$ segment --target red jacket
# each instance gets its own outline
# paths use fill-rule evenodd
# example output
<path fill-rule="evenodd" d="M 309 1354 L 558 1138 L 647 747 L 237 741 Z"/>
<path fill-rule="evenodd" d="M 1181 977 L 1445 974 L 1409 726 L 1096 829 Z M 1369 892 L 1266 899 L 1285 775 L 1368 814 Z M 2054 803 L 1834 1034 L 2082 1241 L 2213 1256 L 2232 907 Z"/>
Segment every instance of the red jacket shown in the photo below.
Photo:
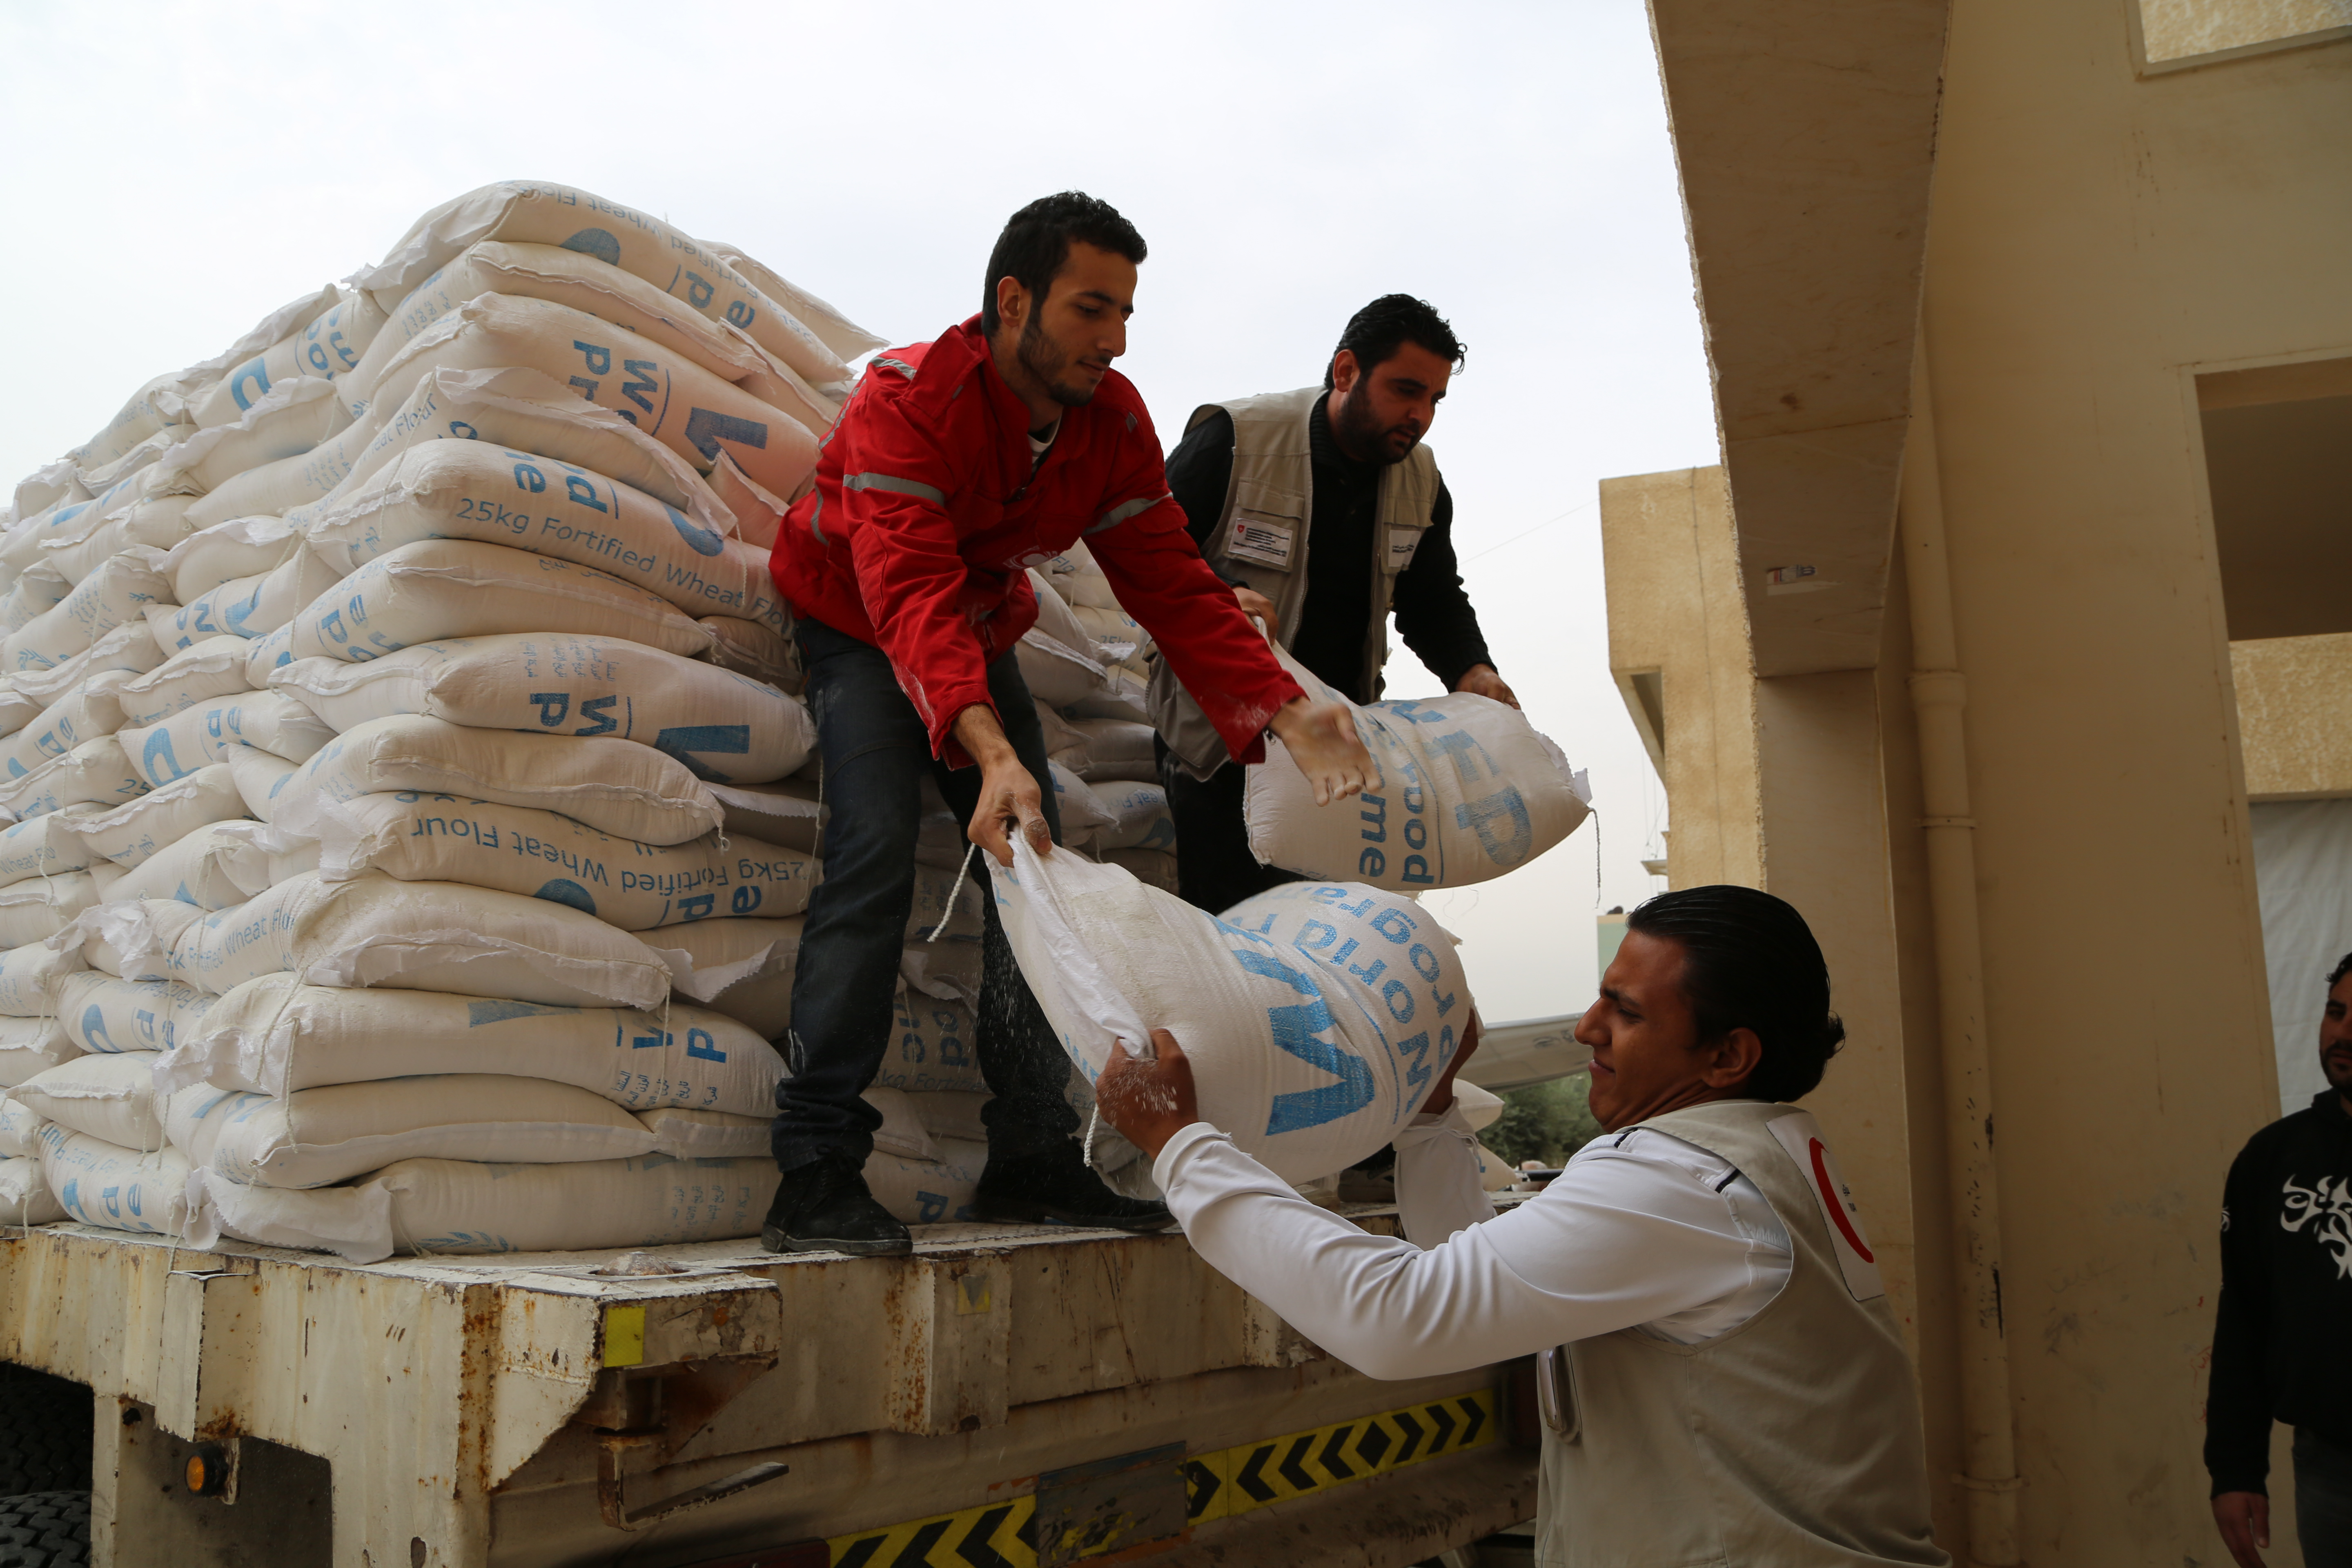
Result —
<path fill-rule="evenodd" d="M 1084 539 L 1126 610 L 1144 626 L 1239 761 L 1262 760 L 1262 731 L 1279 706 L 1302 694 L 1200 555 L 1166 482 L 1161 450 L 1140 397 L 1124 376 L 1108 373 L 1087 405 L 1065 410 L 1053 445 L 1033 474 L 1027 409 L 997 372 L 976 316 L 929 344 L 888 350 L 871 363 L 823 448 L 813 491 L 790 509 L 772 553 L 772 574 L 795 612 L 882 647 L 929 731 L 934 752 L 959 765 L 969 760 L 950 735 L 954 716 L 970 705 L 992 707 L 985 669 L 1036 622 L 1036 601 L 1025 571 Z"/>

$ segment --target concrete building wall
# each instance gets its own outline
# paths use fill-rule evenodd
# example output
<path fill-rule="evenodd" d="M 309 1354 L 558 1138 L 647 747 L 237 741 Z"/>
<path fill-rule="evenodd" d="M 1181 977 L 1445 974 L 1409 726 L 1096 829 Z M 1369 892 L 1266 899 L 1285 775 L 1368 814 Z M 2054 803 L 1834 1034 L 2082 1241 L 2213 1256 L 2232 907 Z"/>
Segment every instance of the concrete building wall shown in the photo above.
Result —
<path fill-rule="evenodd" d="M 2278 1106 L 2224 612 L 2199 449 L 2194 371 L 2352 344 L 2352 298 L 2333 261 L 2352 240 L 2342 147 L 2352 143 L 2352 49 L 2334 44 L 2152 77 L 2136 74 L 2121 8 L 2087 0 L 1960 0 L 1954 5 L 1927 253 L 1922 330 L 1969 708 L 1967 712 L 2004 1215 L 2004 1294 L 2024 1487 L 2021 1500 L 2027 1561 L 2119 1563 L 2218 1558 L 2199 1452 L 2212 1317 L 2218 1200 L 2228 1161 Z"/>
<path fill-rule="evenodd" d="M 2019 1560 L 2032 1563 L 2221 1563 L 2200 1460 L 2221 1184 L 2230 1158 L 2278 1110 L 2247 800 L 2343 794 L 2352 777 L 2337 720 L 2352 701 L 2352 638 L 2311 637 L 2231 647 L 2203 458 L 2198 380 L 2352 355 L 2352 294 L 2339 280 L 2352 241 L 2352 40 L 2248 54 L 2188 68 L 2147 68 L 2135 7 L 2118 0 L 1954 0 L 1950 12 L 1918 301 L 1919 399 L 1908 414 L 1905 464 L 1931 463 L 1948 559 L 1964 715 L 2000 1217 L 2000 1295 L 2018 1455 Z M 1873 662 L 1759 680 L 1727 605 L 1768 611 L 1737 526 L 1740 483 L 1701 469 L 1603 485 L 1612 658 L 1633 711 L 1648 706 L 1672 816 L 1671 881 L 1751 881 L 1794 901 L 1821 933 L 1853 1042 L 1814 1101 L 1864 1201 L 1919 1357 L 1937 1481 L 1960 1468 L 1941 1040 L 1903 560 L 1893 546 Z M 1704 8 L 1655 0 L 1685 174 L 1707 143 L 1696 121 L 1756 109 L 1676 93 L 1675 48 L 1696 47 Z M 1938 1524 L 1966 1551 L 1958 1487 L 1938 1497 Z M 1799 513 L 1784 488 L 1766 497 L 1777 539 Z M 1823 521 L 1851 546 L 1853 511 Z"/>

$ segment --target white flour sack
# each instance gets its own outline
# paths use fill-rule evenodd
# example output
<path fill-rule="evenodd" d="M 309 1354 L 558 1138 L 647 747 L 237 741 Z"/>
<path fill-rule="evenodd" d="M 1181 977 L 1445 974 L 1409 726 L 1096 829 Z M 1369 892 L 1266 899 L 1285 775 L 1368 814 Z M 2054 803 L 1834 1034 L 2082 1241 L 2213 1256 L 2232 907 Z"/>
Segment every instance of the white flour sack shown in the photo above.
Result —
<path fill-rule="evenodd" d="M 118 626 L 143 617 L 148 605 L 170 603 L 171 585 L 159 570 L 163 554 L 150 548 L 133 547 L 115 556 L 82 580 L 65 597 L 0 642 L 0 671 L 47 669 L 90 647 L 99 637 Z"/>
<path fill-rule="evenodd" d="M 374 292 L 386 312 L 395 311 L 429 275 L 471 246 L 485 239 L 557 247 L 587 256 L 646 279 L 709 320 L 730 321 L 811 381 L 821 384 L 848 378 L 842 358 L 797 319 L 711 250 L 661 220 L 575 188 L 538 182 L 502 182 L 470 192 L 425 213 L 378 266 L 358 274 L 353 282 Z"/>
<path fill-rule="evenodd" d="M 131 765 L 118 736 L 109 735 L 91 740 L 0 788 L 0 808 L 19 819 L 31 818 L 79 804 L 95 804 L 110 807 L 146 793 L 150 785 Z"/>
<path fill-rule="evenodd" d="M 386 321 L 386 310 L 365 292 L 328 289 L 332 303 L 294 330 L 230 366 L 208 392 L 194 400 L 193 413 L 197 424 L 207 428 L 232 423 L 285 381 L 299 377 L 330 380 L 354 369 Z"/>
<path fill-rule="evenodd" d="M 169 550 L 195 529 L 187 515 L 196 498 L 173 495 L 139 500 L 112 512 L 88 518 L 88 526 L 65 531 L 42 544 L 39 558 L 70 582 L 77 584 L 115 554 L 137 546 Z"/>
<path fill-rule="evenodd" d="M 185 1038 L 216 1000 L 210 994 L 176 982 L 128 980 L 97 971 L 86 970 L 65 976 L 56 984 L 57 1013 L 68 1037 L 88 1052 L 169 1052 Z"/>
<path fill-rule="evenodd" d="M 38 1158 L 37 1131 L 43 1119 L 27 1107 L 6 1099 L 0 1099 L 0 1159 Z"/>
<path fill-rule="evenodd" d="M 208 637 L 175 652 L 152 670 L 122 679 L 115 689 L 124 722 L 136 727 L 154 723 L 208 699 L 233 696 L 249 689 L 245 678 L 246 654 L 245 639 L 233 634 Z"/>
<path fill-rule="evenodd" d="M 320 377 L 298 377 L 277 384 L 233 421 L 203 430 L 170 449 L 158 462 L 164 474 L 158 481 L 162 493 L 205 494 L 245 472 L 309 451 L 350 425 L 352 416 L 329 382 Z"/>
<path fill-rule="evenodd" d="M 815 746 L 814 725 L 803 705 L 763 682 L 619 638 L 580 635 L 524 633 L 423 644 L 359 666 L 326 659 L 301 660 L 271 672 L 270 687 L 297 699 L 339 731 L 394 714 L 422 713 L 470 728 L 635 740 L 677 758 L 698 777 L 718 784 L 771 783 L 800 770 Z"/>
<path fill-rule="evenodd" d="M 656 1152 L 680 1158 L 733 1158 L 756 1156 L 770 1152 L 772 1116 L 751 1117 L 686 1109 L 664 1108 L 640 1113 L 637 1118 L 654 1138 Z"/>
<path fill-rule="evenodd" d="M 41 942 L 59 931 L 79 913 L 99 904 L 103 900 L 95 877 L 86 870 L 26 879 L 0 889 L 0 948 L 15 948 Z"/>
<path fill-rule="evenodd" d="M 79 956 L 92 970 L 133 982 L 173 980 L 172 949 L 181 935 L 205 916 L 205 911 L 182 901 L 121 900 L 100 904 L 77 917 L 72 929 L 56 939 L 56 945 L 64 945 L 79 936 Z"/>
<path fill-rule="evenodd" d="M 746 838 L 730 838 L 723 850 L 715 834 L 668 847 L 611 837 L 552 811 L 404 792 L 362 795 L 325 811 L 318 826 L 320 875 L 332 882 L 376 870 L 405 881 L 459 883 L 566 904 L 625 931 L 643 931 L 723 915 L 794 914 L 805 910 L 816 863 L 804 854 Z"/>
<path fill-rule="evenodd" d="M 12 734 L 37 715 L 46 705 L 19 691 L 6 677 L 0 677 L 0 734 Z"/>
<path fill-rule="evenodd" d="M 56 949 L 46 944 L 0 951 L 0 1016 L 46 1018 L 62 1012 L 61 990 L 64 980 L 84 970 L 84 961 L 77 945 Z"/>
<path fill-rule="evenodd" d="M 798 916 L 780 919 L 720 917 L 663 929 L 645 940 L 664 954 L 672 970 L 674 991 L 749 1027 L 765 1040 L 781 1039 L 789 1025 L 791 998 L 803 921 Z"/>
<path fill-rule="evenodd" d="M 215 638 L 257 639 L 286 625 L 294 616 L 339 584 L 345 574 L 308 550 L 298 549 L 269 571 L 226 581 L 194 601 L 177 607 L 152 605 L 146 618 L 159 643 L 168 651 L 184 651 Z M 253 649 L 247 647 L 246 658 L 249 663 Z"/>
<path fill-rule="evenodd" d="M 1244 806 L 1251 850 L 1259 861 L 1314 878 L 1357 880 L 1391 890 L 1413 891 L 1475 884 L 1519 868 L 1566 838 L 1589 815 L 1589 788 L 1555 745 L 1517 710 L 1488 699 L 1456 692 L 1444 698 L 1351 706 L 1360 734 L 1383 778 L 1360 795 L 1317 807 L 1310 787 L 1278 740 L 1268 735 L 1265 762 L 1247 767 Z M 1344 699 L 1277 648 L 1278 658 L 1305 690 L 1334 702 Z"/>
<path fill-rule="evenodd" d="M 133 675 L 152 668 L 164 656 L 143 619 L 118 626 L 98 639 L 89 648 L 48 670 L 24 671 L 0 678 L 11 697 L 30 700 L 43 708 L 94 676 L 116 670 Z"/>
<path fill-rule="evenodd" d="M 12 825 L 0 832 L 0 887 L 29 878 L 86 868 L 90 862 L 91 852 L 78 832 L 84 819 L 97 813 L 94 807 L 78 806 Z"/>
<path fill-rule="evenodd" d="M 106 810 L 82 806 L 56 814 L 79 839 L 87 853 L 127 869 L 136 868 L 153 854 L 207 824 L 242 819 L 247 813 L 228 764 L 213 764 L 183 776 L 123 805 Z"/>
<path fill-rule="evenodd" d="M 45 1226 L 71 1217 L 49 1191 L 38 1158 L 0 1158 L 0 1225 L 25 1226 Z"/>
<path fill-rule="evenodd" d="M 268 821 L 286 834 L 316 837 L 328 807 L 381 791 L 433 794 L 555 812 L 617 837 L 659 846 L 685 844 L 721 826 L 722 812 L 708 788 L 675 758 L 637 742 L 611 737 L 535 734 L 470 729 L 426 715 L 398 715 L 363 722 L 331 742 L 273 791 Z"/>
<path fill-rule="evenodd" d="M 9 1091 L 9 1098 L 61 1127 L 131 1149 L 153 1149 L 164 1142 L 152 1075 L 154 1053 L 134 1051 L 108 1055 L 85 1055 L 37 1073 Z"/>
<path fill-rule="evenodd" d="M 41 1130 L 41 1168 L 53 1194 L 72 1219 L 100 1227 L 152 1235 L 176 1236 L 182 1232 L 188 1211 L 186 1195 L 191 1168 L 185 1156 L 169 1146 L 145 1153 L 53 1125 Z"/>
<path fill-rule="evenodd" d="M 576 310 L 543 300 L 486 293 L 427 328 L 384 368 L 376 395 L 383 399 L 405 401 L 415 381 L 434 369 L 477 371 L 518 366 L 544 373 L 575 390 L 586 401 L 617 414 L 705 473 L 723 451 L 763 489 L 792 495 L 814 469 L 817 440 L 805 425 L 662 344 Z"/>
<path fill-rule="evenodd" d="M 226 582 L 266 574 L 287 561 L 302 545 L 299 531 L 279 518 L 257 515 L 205 526 L 167 551 L 163 565 L 178 605 L 190 605 Z"/>
<path fill-rule="evenodd" d="M 729 552 L 724 530 L 697 521 L 666 500 L 586 469 L 482 441 L 436 441 L 413 448 L 376 477 L 318 511 L 305 526 L 310 547 L 345 571 L 355 570 L 388 552 L 426 539 L 471 540 L 515 548 L 593 568 L 648 591 L 691 615 L 756 616 L 768 574 L 765 555 Z"/>
<path fill-rule="evenodd" d="M 894 1028 L 875 1081 L 876 1086 L 915 1093 L 944 1092 L 985 1093 L 988 1088 L 977 1060 L 973 1013 L 962 1003 L 929 996 L 903 984 L 894 998 Z"/>
<path fill-rule="evenodd" d="M 105 891 L 107 900 L 175 900 L 211 911 L 241 904 L 268 884 L 267 876 L 239 876 L 230 868 L 249 847 L 244 836 L 245 824 L 217 823 L 196 829 L 152 856 Z"/>
<path fill-rule="evenodd" d="M 778 274 L 736 247 L 723 242 L 712 242 L 709 248 L 791 314 L 845 362 L 888 344 L 887 341 L 849 321 L 838 309 Z"/>
<path fill-rule="evenodd" d="M 190 1184 L 189 1244 L 209 1247 L 224 1236 L 267 1245 L 335 1252 L 354 1262 L 374 1262 L 399 1251 L 439 1256 L 658 1247 L 756 1235 L 777 1184 L 774 1163 L 769 1158 L 686 1160 L 650 1153 L 631 1159 L 537 1165 L 419 1159 L 399 1162 L 351 1186 L 305 1191 L 246 1186 L 200 1172 Z"/>
<path fill-rule="evenodd" d="M 735 617 L 706 616 L 697 622 L 713 636 L 714 644 L 707 658 L 716 667 L 746 675 L 797 696 L 803 690 L 806 678 L 800 662 L 797 643 L 782 629 Z"/>
<path fill-rule="evenodd" d="M 548 1080 L 485 1075 L 407 1077 L 364 1084 L 324 1086 L 276 1097 L 202 1087 L 179 1090 L 170 1098 L 167 1123 L 172 1142 L 194 1165 L 248 1184 L 302 1188 L 328 1185 L 408 1158 L 443 1158 L 540 1163 L 624 1158 L 653 1150 L 656 1135 L 629 1112 L 588 1090 Z"/>
<path fill-rule="evenodd" d="M 308 453 L 252 471 L 191 504 L 190 515 L 199 526 L 271 505 L 298 525 L 359 489 L 411 448 L 438 440 L 478 441 L 551 459 L 617 480 L 686 510 L 698 523 L 724 532 L 728 511 L 691 465 L 613 412 L 583 401 L 576 391 L 538 370 L 509 367 L 490 370 L 432 369 L 418 378 L 404 402 L 387 400 L 367 410 L 350 428 Z"/>
<path fill-rule="evenodd" d="M 1012 871 L 989 862 L 1008 936 L 1024 973 L 1066 1049 L 1092 1082 L 1119 1041 L 1147 1051 L 1150 1028 L 1172 1031 L 1192 1061 L 1202 1118 L 1231 1133 L 1238 1145 L 1290 1182 L 1338 1172 L 1384 1147 L 1416 1111 L 1434 1076 L 1451 1058 L 1471 1002 L 1452 937 L 1411 900 L 1360 885 L 1295 883 L 1242 902 L 1218 921 L 1119 869 L 1062 852 L 1042 858 L 1017 842 Z"/>
<path fill-rule="evenodd" d="M 116 734 L 127 759 L 152 789 L 226 761 L 230 752 L 250 745 L 297 763 L 308 760 L 334 737 L 334 732 L 297 700 L 278 692 L 247 692 L 236 696 L 218 698 L 187 708 L 155 724 L 122 730 Z"/>
<path fill-rule="evenodd" d="M 636 333 L 732 383 L 741 383 L 762 369 L 758 354 L 717 324 L 642 279 L 583 252 L 554 246 L 485 240 L 467 247 L 412 290 L 350 379 L 346 396 L 364 404 L 372 398 L 385 366 L 430 325 L 482 294 L 539 299 L 564 305 Z"/>
<path fill-rule="evenodd" d="M 672 1107 L 770 1116 L 783 1065 L 772 1047 L 740 1024 L 702 1009 L 675 1004 L 661 1014 L 618 1008 L 575 1008 L 414 990 L 352 990 L 306 985 L 289 973 L 247 981 L 218 999 L 205 996 L 200 1024 L 179 1030 L 181 1045 L 155 1066 L 155 1082 L 165 1092 L 199 1083 L 272 1096 L 333 1084 L 362 1083 L 421 1074 L 491 1073 L 571 1084 L 634 1111 Z M 69 994 L 102 994 L 99 983 L 84 979 Z"/>
<path fill-rule="evenodd" d="M 53 1018 L 0 1016 L 0 1088 L 20 1083 L 38 1072 L 77 1057 L 81 1053 Z"/>
<path fill-rule="evenodd" d="M 690 657 L 709 647 L 709 634 L 661 597 L 600 571 L 496 544 L 435 539 L 404 545 L 365 564 L 296 615 L 277 643 L 269 666 L 313 657 L 360 662 L 419 643 L 515 631 L 602 633 Z"/>
<path fill-rule="evenodd" d="M 217 994 L 262 974 L 289 971 L 310 984 L 355 989 L 384 986 L 569 1005 L 657 1006 L 669 989 L 670 971 L 658 955 L 635 938 L 565 904 L 448 883 L 410 883 L 375 875 L 328 885 L 312 873 L 291 879 L 239 907 L 208 914 L 186 926 L 171 945 L 168 976 Z"/>
<path fill-rule="evenodd" d="M 59 602 L 71 588 L 71 583 L 54 566 L 36 562 L 18 575 L 4 599 L 0 599 L 0 630 L 12 635 Z"/>
<path fill-rule="evenodd" d="M 231 781 L 249 816 L 266 824 L 272 820 L 277 795 L 298 771 L 298 765 L 256 748 L 247 747 L 232 753 L 227 761 Z"/>
<path fill-rule="evenodd" d="M 115 691 L 127 677 L 119 672 L 109 672 L 87 681 L 50 705 L 14 734 L 0 741 L 0 767 L 10 779 L 21 779 L 38 766 L 63 754 L 83 742 L 119 731 L 124 720 Z"/>
<path fill-rule="evenodd" d="M 724 831 L 730 836 L 739 833 L 771 843 L 814 853 L 824 812 L 812 789 L 807 795 L 796 792 L 789 781 L 779 784 L 754 786 L 713 784 L 709 789 L 724 813 Z"/>

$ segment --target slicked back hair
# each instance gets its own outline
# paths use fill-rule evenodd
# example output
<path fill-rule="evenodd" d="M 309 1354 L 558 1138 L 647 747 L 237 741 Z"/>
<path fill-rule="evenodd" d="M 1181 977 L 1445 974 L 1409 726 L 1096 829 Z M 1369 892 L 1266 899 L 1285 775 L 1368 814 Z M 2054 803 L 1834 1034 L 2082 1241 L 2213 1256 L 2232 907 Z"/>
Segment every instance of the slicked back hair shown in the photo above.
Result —
<path fill-rule="evenodd" d="M 1685 955 L 1680 988 L 1693 1010 L 1701 1045 L 1720 1039 L 1740 1026 L 1754 1030 L 1762 1045 L 1762 1058 L 1744 1087 L 1747 1097 L 1773 1101 L 1794 1100 L 1819 1086 L 1828 1061 L 1844 1041 L 1844 1026 L 1830 1007 L 1830 980 L 1822 950 L 1801 914 L 1786 901 L 1760 890 L 1728 884 L 1666 891 L 1639 906 L 1627 917 L 1628 929 L 1678 943 Z"/>
<path fill-rule="evenodd" d="M 993 334 L 1001 323 L 997 300 L 998 281 L 1010 275 L 1022 284 L 1035 302 L 1032 310 L 1044 304 L 1053 280 L 1066 262 L 1072 242 L 1083 242 L 1118 255 L 1139 266 L 1147 258 L 1148 246 L 1134 226 L 1110 205 L 1078 191 L 1066 191 L 1028 203 L 1009 219 L 992 248 L 984 282 L 982 323 L 984 332 Z"/>
<path fill-rule="evenodd" d="M 1334 366 L 1339 351 L 1353 352 L 1361 374 L 1368 375 L 1379 365 L 1396 356 L 1403 342 L 1410 342 L 1448 362 L 1457 371 L 1462 368 L 1467 353 L 1447 322 L 1427 301 L 1401 293 L 1382 296 L 1361 309 L 1349 321 L 1326 371 L 1325 390 L 1335 389 Z"/>

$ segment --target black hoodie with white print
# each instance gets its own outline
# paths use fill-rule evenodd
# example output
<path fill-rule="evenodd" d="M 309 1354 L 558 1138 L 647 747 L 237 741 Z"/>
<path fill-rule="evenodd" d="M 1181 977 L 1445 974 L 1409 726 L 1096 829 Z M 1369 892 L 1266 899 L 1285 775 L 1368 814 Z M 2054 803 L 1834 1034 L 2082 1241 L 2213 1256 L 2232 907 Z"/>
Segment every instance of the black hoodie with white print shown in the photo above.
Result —
<path fill-rule="evenodd" d="M 2334 1444 L 2352 1446 L 2352 1357 L 2345 1342 L 2352 1331 L 2352 1114 L 2347 1099 L 2331 1089 L 2315 1097 L 2311 1106 L 2256 1132 L 2233 1163 L 2225 1188 L 2221 1251 L 2222 1274 L 2209 1390 L 2205 1457 L 2214 1492 L 2266 1490 L 2272 1421 L 2311 1431 Z"/>

